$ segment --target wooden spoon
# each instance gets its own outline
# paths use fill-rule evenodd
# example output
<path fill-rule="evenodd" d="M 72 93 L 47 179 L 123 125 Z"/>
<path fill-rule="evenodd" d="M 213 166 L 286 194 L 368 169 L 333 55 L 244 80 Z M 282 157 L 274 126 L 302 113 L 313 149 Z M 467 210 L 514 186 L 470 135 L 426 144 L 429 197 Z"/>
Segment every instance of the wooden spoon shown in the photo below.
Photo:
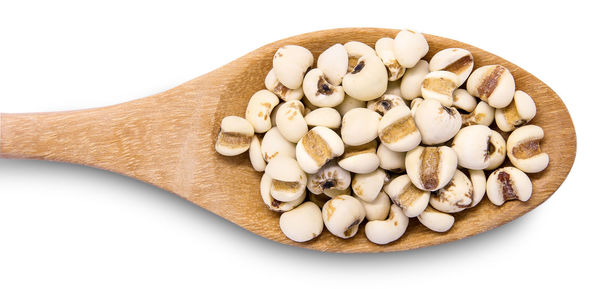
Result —
<path fill-rule="evenodd" d="M 316 56 L 333 44 L 356 40 L 373 46 L 380 37 L 394 37 L 398 30 L 370 28 L 347 28 L 321 31 L 299 35 L 268 44 L 216 70 L 157 95 L 117 105 L 95 109 L 48 113 L 0 114 L 0 156 L 6 158 L 40 159 L 81 164 L 123 174 L 149 183 L 174 193 L 256 234 L 280 243 L 329 252 L 372 252 L 405 250 L 445 243 L 474 235 L 502 225 L 532 210 L 551 196 L 565 179 L 573 164 L 576 150 L 575 132 L 569 113 L 560 98 L 545 84 L 521 68 L 497 56 L 467 44 L 441 37 L 426 35 L 430 48 L 426 60 L 441 49 L 453 47 L 463 48 L 472 52 L 476 66 L 500 64 L 508 68 L 515 78 L 517 88 L 530 94 L 536 102 L 538 112 L 532 123 L 542 127 L 546 133 L 541 148 L 550 155 L 550 164 L 543 173 L 531 174 L 534 192 L 528 202 L 511 201 L 498 208 L 485 199 L 477 207 L 455 214 L 456 220 L 453 228 L 445 233 L 433 233 L 413 218 L 404 235 L 399 240 L 384 246 L 372 244 L 366 239 L 363 225 L 355 238 L 343 240 L 333 236 L 325 230 L 321 236 L 307 243 L 295 243 L 284 236 L 279 227 L 279 214 L 269 211 L 263 203 L 259 194 L 260 173 L 253 171 L 246 154 L 235 157 L 225 157 L 215 153 L 214 144 L 221 119 L 228 115 L 244 116 L 247 101 L 254 92 L 264 88 L 264 79 L 272 64 L 272 58 L 276 50 L 283 45 L 294 44 L 306 47 Z"/>

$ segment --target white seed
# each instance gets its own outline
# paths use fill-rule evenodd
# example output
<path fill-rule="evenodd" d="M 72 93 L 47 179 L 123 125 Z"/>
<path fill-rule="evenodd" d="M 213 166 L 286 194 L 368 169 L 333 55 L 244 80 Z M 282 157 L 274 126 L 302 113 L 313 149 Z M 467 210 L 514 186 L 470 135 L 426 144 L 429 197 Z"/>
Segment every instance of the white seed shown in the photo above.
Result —
<path fill-rule="evenodd" d="M 341 124 L 341 117 L 338 111 L 332 108 L 319 108 L 308 113 L 304 118 L 308 126 L 322 126 L 327 127 L 333 129 L 339 128 Z"/>
<path fill-rule="evenodd" d="M 300 167 L 295 159 L 283 156 L 275 158 L 268 163 L 265 169 L 265 174 L 269 176 L 272 180 L 270 192 L 274 199 L 283 202 L 287 202 L 295 200 L 305 192 L 307 181 L 307 177 L 303 170 Z"/>
<path fill-rule="evenodd" d="M 260 172 L 264 171 L 266 166 L 266 162 L 264 159 L 261 148 L 261 140 L 255 135 L 252 139 L 249 149 L 249 156 L 252 167 L 257 171 Z"/>
<path fill-rule="evenodd" d="M 493 170 L 501 166 L 505 159 L 506 155 L 506 142 L 500 133 L 492 129 L 492 134 L 489 142 L 489 146 L 488 150 L 489 154 L 489 163 L 485 170 Z"/>
<path fill-rule="evenodd" d="M 345 74 L 346 74 L 348 65 L 348 54 L 344 46 L 338 43 L 330 47 L 326 50 L 318 57 L 317 64 L 317 68 L 323 71 L 327 78 L 330 83 L 334 85 L 340 85 Z"/>
<path fill-rule="evenodd" d="M 540 145 L 545 133 L 541 127 L 533 125 L 527 125 L 514 130 L 509 136 L 507 142 L 507 154 L 512 164 L 519 169 L 527 173 L 536 173 L 542 171 L 548 166 L 549 160 L 549 155 L 543 152 Z"/>
<path fill-rule="evenodd" d="M 384 192 L 380 192 L 377 196 L 374 201 L 370 202 L 366 202 L 360 198 L 356 198 L 361 202 L 365 210 L 366 216 L 367 221 L 378 220 L 384 220 L 388 216 L 390 208 L 390 201 L 388 196 Z"/>
<path fill-rule="evenodd" d="M 433 231 L 438 232 L 445 232 L 449 230 L 453 226 L 454 222 L 454 218 L 452 215 L 438 211 L 429 206 L 428 206 L 423 213 L 422 213 L 417 217 L 421 224 Z"/>
<path fill-rule="evenodd" d="M 261 152 L 264 159 L 267 162 L 271 161 L 274 157 L 283 156 L 295 158 L 295 145 L 284 138 L 280 133 L 278 127 L 272 127 L 264 136 L 261 145 Z"/>
<path fill-rule="evenodd" d="M 385 183 L 389 180 L 387 175 L 383 169 L 377 169 L 371 173 L 363 174 L 355 174 L 352 180 L 352 190 L 356 196 L 367 202 L 373 202 L 378 195 L 381 191 Z"/>
<path fill-rule="evenodd" d="M 265 169 L 265 173 L 271 177 L 272 179 L 284 182 L 300 182 L 306 184 L 307 178 L 305 173 L 300 167 L 296 160 L 290 157 L 283 156 L 279 156 L 271 160 L 267 165 Z"/>
<path fill-rule="evenodd" d="M 493 123 L 494 119 L 495 108 L 489 106 L 487 102 L 481 100 L 476 106 L 474 110 L 470 113 L 462 116 L 462 120 L 463 126 L 476 125 L 482 125 L 489 126 Z"/>
<path fill-rule="evenodd" d="M 360 58 L 367 55 L 377 56 L 376 51 L 372 48 L 366 44 L 361 42 L 355 41 L 350 41 L 346 43 L 345 42 L 344 47 L 347 52 L 348 58 L 348 63 L 347 72 L 352 72 L 355 67 L 358 63 Z"/>
<path fill-rule="evenodd" d="M 343 168 L 348 171 L 355 173 L 359 173 L 364 174 L 372 172 L 376 170 L 379 166 L 379 159 L 376 153 L 377 142 L 375 140 L 369 143 L 359 146 L 346 146 L 344 153 L 338 160 L 338 164 Z"/>
<path fill-rule="evenodd" d="M 346 95 L 343 101 L 340 105 L 336 106 L 335 109 L 339 112 L 342 117 L 349 111 L 355 108 L 365 108 L 367 103 L 366 101 L 358 100 L 347 95 Z"/>
<path fill-rule="evenodd" d="M 288 211 L 301 204 L 304 200 L 306 196 L 306 192 L 304 192 L 296 199 L 292 201 L 288 202 L 282 202 L 277 200 L 272 197 L 271 193 L 272 183 L 272 179 L 266 173 L 261 177 L 260 188 L 261 198 L 270 210 L 277 212 L 284 212 Z"/>
<path fill-rule="evenodd" d="M 367 102 L 367 108 L 383 115 L 393 108 L 397 106 L 402 106 L 406 107 L 404 100 L 400 96 L 389 94 L 384 94 L 384 95 L 376 99 Z"/>
<path fill-rule="evenodd" d="M 308 130 L 308 126 L 303 116 L 304 111 L 304 107 L 301 101 L 294 100 L 283 103 L 278 110 L 276 117 L 276 123 L 282 136 L 292 143 L 296 143 L 306 134 Z"/>
<path fill-rule="evenodd" d="M 411 110 L 414 109 L 415 109 L 425 100 L 421 97 L 418 97 L 410 101 L 410 106 Z"/>
<path fill-rule="evenodd" d="M 484 169 L 489 165 L 490 157 L 490 142 L 492 135 L 492 131 L 489 127 L 482 125 L 474 125 L 461 128 L 452 141 L 452 148 L 456 152 L 458 159 L 458 165 L 467 169 L 480 170 Z"/>
<path fill-rule="evenodd" d="M 474 66 L 474 62 L 472 54 L 467 50 L 459 48 L 447 48 L 438 52 L 431 58 L 429 66 L 430 71 L 437 71 L 439 70 L 448 71 L 456 74 L 459 79 L 458 86 L 462 85 L 467 79 L 472 71 Z"/>
<path fill-rule="evenodd" d="M 321 107 L 335 107 L 343 102 L 345 95 L 342 86 L 336 85 L 329 83 L 323 71 L 317 68 L 309 71 L 304 78 L 303 87 L 304 94 L 309 101 L 316 106 Z"/>
<path fill-rule="evenodd" d="M 402 175 L 395 178 L 384 187 L 384 190 L 395 205 L 399 206 L 407 217 L 413 217 L 417 216 L 423 212 L 429 203 L 430 197 L 430 192 L 421 190 L 414 186 L 411 182 L 410 178 L 406 175 Z"/>
<path fill-rule="evenodd" d="M 281 102 L 273 108 L 270 117 L 271 121 L 271 125 L 272 127 L 276 127 L 276 116 L 278 111 L 282 106 L 283 103 Z"/>
<path fill-rule="evenodd" d="M 517 199 L 524 202 L 530 199 L 532 192 L 532 184 L 529 178 L 525 173 L 518 169 L 513 167 L 505 167 L 495 171 L 488 177 L 487 184 L 487 195 L 489 200 L 494 204 L 500 207 L 504 202 Z"/>
<path fill-rule="evenodd" d="M 376 52 L 386 67 L 388 72 L 388 81 L 395 81 L 399 79 L 404 73 L 406 69 L 399 64 L 395 56 L 394 51 L 394 40 L 391 38 L 381 38 L 376 42 L 375 47 Z"/>
<path fill-rule="evenodd" d="M 256 133 L 263 133 L 267 131 L 271 128 L 271 121 L 270 117 L 272 109 L 279 103 L 279 99 L 276 95 L 271 92 L 267 90 L 260 90 L 253 95 L 250 99 L 248 103 L 245 115 L 246 119 L 251 123 Z"/>
<path fill-rule="evenodd" d="M 309 174 L 314 174 L 326 163 L 330 160 L 344 153 L 344 145 L 340 137 L 332 130 L 325 127 L 317 126 L 312 129 L 300 139 L 296 146 L 296 157 L 302 169 Z"/>
<path fill-rule="evenodd" d="M 456 108 L 443 106 L 441 103 L 433 99 L 424 99 L 416 108 L 414 116 L 415 123 L 421 135 L 422 142 L 427 145 L 440 144 L 452 139 L 460 129 L 462 122 L 461 116 Z"/>
<path fill-rule="evenodd" d="M 420 146 L 408 152 L 406 156 L 406 171 L 412 182 L 418 189 L 429 191 L 435 191 L 447 185 L 454 175 L 457 167 L 457 157 L 455 152 L 451 148 L 446 146 L 432 147 L 425 147 Z"/>
<path fill-rule="evenodd" d="M 279 81 L 276 77 L 275 73 L 273 69 L 271 69 L 267 74 L 265 78 L 265 86 L 269 91 L 273 92 L 274 88 L 278 85 L 282 85 L 284 87 Z"/>
<path fill-rule="evenodd" d="M 387 112 L 382 118 L 378 126 L 378 135 L 381 143 L 391 150 L 401 152 L 405 152 L 411 150 L 417 146 L 418 146 L 421 141 L 421 135 L 411 114 L 410 109 L 404 105 L 395 107 Z"/>
<path fill-rule="evenodd" d="M 453 106 L 457 108 L 461 109 L 467 112 L 472 112 L 475 108 L 477 104 L 476 98 L 469 94 L 467 90 L 463 89 L 456 89 L 453 94 Z"/>
<path fill-rule="evenodd" d="M 515 81 L 508 69 L 500 65 L 486 65 L 478 68 L 471 74 L 467 81 L 467 89 L 470 94 L 487 102 L 491 106 L 495 108 L 502 108 L 508 106 L 512 100 L 515 92 Z"/>
<path fill-rule="evenodd" d="M 455 89 L 459 86 L 459 79 L 457 75 L 451 72 L 445 71 L 434 71 L 427 74 L 423 80 L 421 88 L 421 94 L 424 99 L 434 99 L 438 101 L 444 105 L 448 107 L 452 106 L 453 102 L 453 93 Z"/>
<path fill-rule="evenodd" d="M 328 201 L 323 207 L 322 212 L 324 223 L 328 230 L 335 236 L 346 239 L 352 237 L 357 233 L 359 225 L 363 220 L 366 214 L 362 205 L 358 200 L 350 196 L 344 195 L 340 195 Z"/>
<path fill-rule="evenodd" d="M 369 54 L 359 58 L 357 63 L 353 70 L 344 76 L 342 83 L 344 91 L 350 96 L 359 100 L 368 101 L 380 97 L 386 91 L 388 81 L 386 68 L 381 60 L 378 56 Z"/>
<path fill-rule="evenodd" d="M 405 170 L 405 160 L 406 152 L 396 152 L 391 150 L 384 145 L 380 144 L 377 149 L 376 153 L 378 157 L 380 162 L 379 166 L 383 169 L 393 171 L 398 171 Z"/>
<path fill-rule="evenodd" d="M 313 64 L 314 60 L 312 53 L 307 49 L 303 47 L 295 45 L 287 45 L 278 49 L 273 59 L 273 67 L 277 79 L 286 87 L 290 89 L 297 89 L 301 87 L 304 77 L 304 75 L 308 68 Z"/>
<path fill-rule="evenodd" d="M 484 172 L 481 170 L 469 170 L 469 177 L 471 182 L 473 186 L 473 200 L 470 206 L 470 207 L 474 207 L 475 206 L 482 200 L 484 195 L 485 195 L 486 189 L 486 178 Z"/>
<path fill-rule="evenodd" d="M 424 100 L 424 99 L 420 97 L 416 97 L 418 98 L 413 99 L 410 104 L 411 112 L 411 114 L 413 117 L 414 118 L 416 111 L 420 105 Z"/>
<path fill-rule="evenodd" d="M 215 145 L 215 150 L 220 154 L 226 156 L 233 156 L 238 155 L 248 150 L 254 134 L 254 130 L 251 124 L 246 119 L 235 116 L 228 116 L 223 118 L 221 122 L 220 128 Z"/>
<path fill-rule="evenodd" d="M 295 89 L 290 89 L 281 84 L 277 78 L 273 69 L 271 69 L 267 75 L 265 79 L 265 87 L 279 97 L 284 101 L 296 100 L 300 100 L 304 96 L 304 92 L 301 88 Z"/>
<path fill-rule="evenodd" d="M 335 190 L 345 190 L 350 187 L 351 181 L 351 174 L 347 171 L 342 168 L 334 161 L 330 161 L 318 170 L 317 173 L 308 176 L 308 182 L 307 187 L 311 193 L 318 195 L 328 191 Z"/>
<path fill-rule="evenodd" d="M 377 131 L 379 122 L 381 119 L 381 115 L 371 110 L 364 108 L 356 108 L 347 112 L 342 119 L 341 132 L 341 136 L 344 143 L 351 146 L 358 146 L 369 142 L 377 138 Z"/>
<path fill-rule="evenodd" d="M 388 81 L 388 83 L 386 91 L 384 94 L 389 94 L 398 96 L 402 97 L 400 86 L 401 82 L 400 80 L 395 80 L 397 81 Z"/>
<path fill-rule="evenodd" d="M 296 208 L 284 213 L 280 217 L 280 227 L 283 233 L 290 239 L 296 242 L 305 242 L 313 239 L 320 235 L 323 229 L 323 220 L 321 211 L 317 205 L 311 202 L 306 202 Z"/>
<path fill-rule="evenodd" d="M 527 123 L 535 117 L 536 111 L 536 107 L 535 103 L 531 97 L 523 91 L 517 90 L 514 95 L 513 100 L 507 107 L 495 110 L 495 120 L 498 127 L 503 131 L 507 132 L 515 130 L 518 127 Z"/>
<path fill-rule="evenodd" d="M 412 68 L 407 69 L 403 77 L 402 77 L 400 85 L 401 95 L 405 100 L 412 100 L 420 96 L 421 96 L 421 88 L 423 81 L 425 77 L 429 72 L 429 65 L 427 61 L 423 60 L 419 60 L 419 62 Z"/>
<path fill-rule="evenodd" d="M 459 170 L 456 170 L 454 175 L 449 184 L 432 194 L 430 201 L 430 205 L 437 210 L 447 213 L 452 213 L 459 212 L 470 207 L 473 201 L 473 186 L 469 178 L 464 173 Z"/>
<path fill-rule="evenodd" d="M 393 43 L 394 53 L 396 58 L 401 66 L 408 68 L 412 68 L 416 65 L 418 61 L 426 55 L 429 49 L 428 43 L 425 38 L 421 33 L 415 32 L 411 30 L 401 30 L 396 36 Z"/>
<path fill-rule="evenodd" d="M 382 245 L 390 243 L 400 238 L 405 232 L 409 222 L 408 217 L 403 214 L 399 207 L 393 204 L 390 208 L 389 216 L 387 220 L 376 220 L 370 221 L 366 224 L 365 231 L 368 240 L 376 244 Z"/>

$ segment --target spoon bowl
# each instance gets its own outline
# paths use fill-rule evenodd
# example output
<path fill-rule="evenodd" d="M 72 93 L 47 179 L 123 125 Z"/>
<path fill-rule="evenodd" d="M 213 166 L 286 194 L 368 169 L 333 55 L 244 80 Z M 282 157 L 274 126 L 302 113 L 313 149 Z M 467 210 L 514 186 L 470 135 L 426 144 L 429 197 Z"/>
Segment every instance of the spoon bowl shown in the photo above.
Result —
<path fill-rule="evenodd" d="M 244 116 L 247 101 L 254 92 L 264 88 L 264 78 L 272 66 L 272 57 L 279 47 L 290 44 L 306 47 L 316 57 L 331 45 L 356 40 L 373 46 L 380 37 L 394 37 L 399 30 L 372 28 L 346 28 L 314 32 L 295 36 L 266 45 L 220 68 L 167 91 L 148 97 L 109 107 L 65 112 L 12 114 L 0 114 L 0 156 L 6 158 L 40 159 L 81 164 L 123 174 L 149 183 L 176 194 L 258 235 L 277 242 L 310 249 L 332 252 L 377 252 L 406 250 L 435 245 L 457 240 L 490 230 L 517 218 L 537 207 L 554 193 L 567 176 L 573 164 L 576 150 L 576 137 L 572 121 L 566 107 L 556 93 L 540 80 L 523 69 L 495 55 L 470 45 L 438 36 L 425 35 L 430 47 L 426 60 L 442 49 L 454 47 L 468 49 L 473 55 L 476 67 L 497 63 L 508 68 L 514 77 L 517 89 L 527 92 L 537 104 L 537 115 L 531 123 L 543 127 L 545 134 L 541 147 L 550 157 L 550 165 L 541 173 L 529 174 L 533 184 L 533 195 L 528 202 L 511 201 L 498 208 L 485 198 L 477 207 L 455 214 L 455 225 L 447 233 L 436 233 L 422 226 L 415 218 L 411 219 L 405 234 L 398 240 L 387 245 L 376 245 L 367 240 L 362 225 L 356 237 L 346 240 L 335 237 L 325 230 L 320 236 L 306 243 L 297 243 L 285 238 L 279 227 L 279 214 L 268 210 L 260 197 L 259 186 L 261 174 L 252 170 L 247 153 L 234 157 L 225 157 L 215 153 L 214 146 L 221 119 L 229 115 Z"/>

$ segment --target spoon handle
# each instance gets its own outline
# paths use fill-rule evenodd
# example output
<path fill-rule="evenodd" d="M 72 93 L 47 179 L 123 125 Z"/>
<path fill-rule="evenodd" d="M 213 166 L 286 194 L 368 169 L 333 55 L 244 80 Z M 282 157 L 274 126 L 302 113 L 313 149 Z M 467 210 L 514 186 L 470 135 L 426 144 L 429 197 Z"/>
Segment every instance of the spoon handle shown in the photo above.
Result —
<path fill-rule="evenodd" d="M 169 142 L 177 140 L 177 131 L 161 132 L 164 120 L 158 116 L 161 107 L 150 108 L 143 106 L 136 109 L 127 103 L 113 107 L 65 112 L 9 114 L 0 114 L 0 156 L 6 158 L 37 159 L 73 163 L 95 167 L 120 173 L 143 179 L 148 179 L 148 173 L 156 172 L 161 163 L 173 162 L 166 153 L 161 152 L 161 148 L 169 146 Z"/>
<path fill-rule="evenodd" d="M 0 115 L 0 156 L 7 158 L 40 159 L 53 161 L 68 162 L 107 168 L 122 165 L 129 166 L 133 165 L 130 160 L 156 140 L 150 139 L 150 130 L 153 124 L 149 118 L 141 118 L 141 114 L 128 110 L 126 104 L 121 106 L 105 108 L 64 112 L 5 114 Z M 150 111 L 146 115 L 153 115 Z"/>
<path fill-rule="evenodd" d="M 210 158 L 211 141 L 210 136 L 216 102 L 219 97 L 209 98 L 209 91 L 197 86 L 192 81 L 187 84 L 156 95 L 113 106 L 93 109 L 63 112 L 11 114 L 0 114 L 0 157 L 5 158 L 39 159 L 80 164 L 112 171 L 145 181 L 174 192 L 180 191 L 180 185 L 187 180 L 186 174 L 190 173 L 190 163 Z"/>

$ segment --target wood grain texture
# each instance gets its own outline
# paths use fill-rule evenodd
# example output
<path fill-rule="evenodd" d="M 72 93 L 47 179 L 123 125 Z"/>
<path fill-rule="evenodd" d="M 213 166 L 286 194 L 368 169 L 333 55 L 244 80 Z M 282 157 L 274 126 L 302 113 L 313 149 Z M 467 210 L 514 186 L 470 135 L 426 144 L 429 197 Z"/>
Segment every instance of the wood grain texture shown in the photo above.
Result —
<path fill-rule="evenodd" d="M 530 175 L 534 186 L 534 193 L 528 202 L 511 201 L 500 207 L 494 206 L 485 198 L 477 207 L 455 214 L 456 220 L 454 227 L 446 233 L 437 233 L 427 230 L 413 217 L 404 236 L 391 244 L 382 246 L 369 243 L 364 234 L 364 225 L 354 238 L 347 240 L 338 239 L 325 231 L 321 236 L 307 243 L 296 243 L 287 239 L 278 227 L 279 214 L 269 211 L 259 196 L 259 182 L 261 174 L 252 170 L 247 154 L 236 157 L 219 156 L 213 149 L 221 118 L 230 115 L 244 116 L 247 101 L 254 92 L 264 87 L 264 79 L 272 64 L 272 56 L 279 47 L 288 44 L 302 45 L 312 51 L 315 57 L 331 45 L 357 39 L 372 46 L 380 37 L 394 37 L 398 30 L 371 28 L 348 28 L 322 31 L 295 36 L 266 45 L 214 71 L 160 94 L 118 105 L 95 109 L 67 112 L 0 115 L 0 156 L 7 158 L 27 158 L 76 163 L 116 172 L 147 182 L 174 193 L 256 234 L 281 243 L 328 252 L 374 252 L 406 250 L 449 242 L 487 231 L 512 220 L 532 210 L 551 196 L 565 179 L 573 164 L 576 150 L 576 135 L 570 116 L 564 104 L 552 89 L 525 70 L 499 57 L 467 44 L 436 36 L 426 35 L 430 48 L 426 60 L 441 49 L 452 47 L 464 48 L 472 52 L 476 67 L 491 64 L 500 64 L 508 68 L 514 76 L 517 88 L 529 93 L 536 103 L 539 112 L 531 123 L 541 126 L 546 133 L 541 148 L 550 155 L 550 164 L 544 172 Z"/>

